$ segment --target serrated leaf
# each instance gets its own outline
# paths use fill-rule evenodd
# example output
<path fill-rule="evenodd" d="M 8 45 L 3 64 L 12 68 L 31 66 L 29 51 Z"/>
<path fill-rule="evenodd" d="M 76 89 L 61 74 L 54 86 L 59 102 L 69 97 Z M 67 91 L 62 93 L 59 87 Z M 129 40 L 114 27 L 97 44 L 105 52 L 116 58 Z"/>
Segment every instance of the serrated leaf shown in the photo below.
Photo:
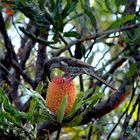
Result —
<path fill-rule="evenodd" d="M 122 17 L 123 18 L 116 20 L 118 21 L 113 22 L 113 24 L 112 25 L 108 27 L 108 29 L 112 29 L 117 28 L 121 26 L 125 23 L 134 19 L 135 18 L 135 14 L 131 14 L 133 15 L 129 15 Z"/>
<path fill-rule="evenodd" d="M 133 64 L 132 64 L 127 74 L 127 77 L 130 78 L 134 75 L 137 70 L 137 64 L 135 63 Z"/>
<path fill-rule="evenodd" d="M 65 96 L 64 97 L 59 107 L 57 114 L 57 121 L 61 123 L 64 117 L 65 111 L 67 106 L 68 100 L 68 96 L 67 95 Z"/>

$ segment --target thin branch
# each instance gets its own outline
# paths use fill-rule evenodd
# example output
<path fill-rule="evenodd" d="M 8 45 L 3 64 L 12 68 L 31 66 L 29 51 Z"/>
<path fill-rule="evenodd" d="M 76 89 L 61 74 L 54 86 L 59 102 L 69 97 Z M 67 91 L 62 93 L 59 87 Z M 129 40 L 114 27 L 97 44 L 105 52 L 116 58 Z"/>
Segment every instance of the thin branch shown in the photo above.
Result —
<path fill-rule="evenodd" d="M 39 81 L 43 80 L 44 76 L 43 78 L 44 72 L 43 65 L 45 60 L 47 56 L 46 55 L 46 51 L 47 47 L 45 45 L 39 44 L 37 54 L 36 66 L 35 81 L 36 82 L 35 89 L 37 85 L 38 85 Z M 42 39 L 43 39 L 47 40 L 48 36 L 48 35 L 41 34 L 40 37 Z"/>
<path fill-rule="evenodd" d="M 104 59 L 105 55 L 109 52 L 111 48 L 109 48 L 103 55 L 98 62 L 95 67 L 96 69 L 97 67 L 102 60 Z"/>
<path fill-rule="evenodd" d="M 16 79 L 13 75 L 14 74 L 11 74 L 7 68 L 8 67 L 5 67 L 0 61 L 0 65 L 7 73 L 8 74 L 16 81 L 20 84 L 21 84 L 19 80 Z"/>
<path fill-rule="evenodd" d="M 17 73 L 19 73 L 31 86 L 34 87 L 34 81 L 24 72 L 23 71 L 19 64 L 17 62 L 13 60 L 11 64 L 15 69 Z"/>
<path fill-rule="evenodd" d="M 132 29 L 133 28 L 139 28 L 140 27 L 140 23 L 136 23 L 138 24 L 133 24 L 122 27 L 117 29 L 113 29 L 101 32 L 98 32 L 93 35 L 87 36 L 83 38 L 76 40 L 72 42 L 65 47 L 60 50 L 53 55 L 58 56 L 62 53 L 67 50 L 74 45 L 80 42 L 82 42 L 90 40 L 94 40 L 98 38 L 103 38 L 109 36 L 111 34 L 118 32 L 120 32 Z"/>
<path fill-rule="evenodd" d="M 133 90 L 131 98 L 128 105 L 126 109 L 121 116 L 120 116 L 118 121 L 108 135 L 106 139 L 107 140 L 109 140 L 112 134 L 115 130 L 116 128 L 119 124 L 121 120 L 126 113 L 127 111 L 128 113 L 128 110 L 131 104 L 134 97 L 134 92 Z"/>
<path fill-rule="evenodd" d="M 2 34 L 4 41 L 6 50 L 7 50 L 9 57 L 10 60 L 13 59 L 16 61 L 18 61 L 17 58 L 17 57 L 13 48 L 14 48 L 10 40 L 7 32 L 5 28 L 5 24 L 3 16 L 1 12 L 0 13 L 0 31 Z"/>
<path fill-rule="evenodd" d="M 91 139 L 93 128 L 92 124 L 89 129 L 88 136 L 87 135 L 87 140 L 91 140 Z"/>
<path fill-rule="evenodd" d="M 59 140 L 61 131 L 61 127 L 59 130 L 58 128 L 57 134 L 55 140 Z"/>
<path fill-rule="evenodd" d="M 129 115 L 127 115 L 124 123 L 122 127 L 124 128 L 122 130 L 124 135 L 125 135 L 128 125 L 132 117 L 132 113 L 133 114 L 135 110 L 137 105 L 139 104 L 139 100 L 140 96 L 138 96 L 135 103 L 132 108 L 132 110 Z"/>
<path fill-rule="evenodd" d="M 46 41 L 39 38 L 38 38 L 24 29 L 24 27 L 19 27 L 20 30 L 26 35 L 34 41 L 39 43 L 43 45 L 46 45 L 53 49 L 55 49 L 55 48 L 48 45 L 53 44 L 55 43 L 51 41 Z"/>
<path fill-rule="evenodd" d="M 96 41 L 95 39 L 94 42 L 92 42 L 86 51 L 86 52 L 89 51 L 85 57 L 84 61 L 85 60 L 89 57 L 89 56 L 92 50 L 94 45 L 95 45 Z"/>

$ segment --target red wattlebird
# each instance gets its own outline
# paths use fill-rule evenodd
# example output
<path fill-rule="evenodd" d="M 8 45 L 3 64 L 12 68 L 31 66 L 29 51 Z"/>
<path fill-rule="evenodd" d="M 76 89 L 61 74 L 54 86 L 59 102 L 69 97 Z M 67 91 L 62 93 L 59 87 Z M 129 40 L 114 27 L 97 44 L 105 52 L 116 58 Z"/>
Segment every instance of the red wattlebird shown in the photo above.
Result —
<path fill-rule="evenodd" d="M 44 70 L 50 81 L 51 81 L 50 74 L 52 69 L 54 68 L 58 68 L 66 73 L 72 77 L 72 78 L 76 76 L 81 74 L 85 74 L 93 76 L 93 77 L 103 83 L 107 86 L 114 90 L 117 90 L 109 84 L 103 79 L 95 74 L 95 72 L 94 67 L 93 67 L 87 63 L 84 62 L 78 59 L 73 58 L 61 57 L 53 57 L 52 59 L 48 60 L 44 63 Z"/>

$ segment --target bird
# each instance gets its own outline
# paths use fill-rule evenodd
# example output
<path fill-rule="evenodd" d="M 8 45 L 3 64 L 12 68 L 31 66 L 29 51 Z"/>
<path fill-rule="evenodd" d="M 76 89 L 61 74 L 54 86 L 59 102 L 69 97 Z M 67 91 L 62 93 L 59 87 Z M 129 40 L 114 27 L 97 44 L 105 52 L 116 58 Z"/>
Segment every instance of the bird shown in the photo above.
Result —
<path fill-rule="evenodd" d="M 50 75 L 51 71 L 53 68 L 57 68 L 69 75 L 70 75 L 71 79 L 72 79 L 81 74 L 85 74 L 93 76 L 95 79 L 101 82 L 112 89 L 113 90 L 118 90 L 116 89 L 108 83 L 102 78 L 98 76 L 97 75 L 95 72 L 95 68 L 89 64 L 80 60 L 75 58 L 63 57 L 54 57 L 49 60 L 46 60 L 44 63 L 44 71 L 50 81 L 51 81 L 51 79 Z"/>

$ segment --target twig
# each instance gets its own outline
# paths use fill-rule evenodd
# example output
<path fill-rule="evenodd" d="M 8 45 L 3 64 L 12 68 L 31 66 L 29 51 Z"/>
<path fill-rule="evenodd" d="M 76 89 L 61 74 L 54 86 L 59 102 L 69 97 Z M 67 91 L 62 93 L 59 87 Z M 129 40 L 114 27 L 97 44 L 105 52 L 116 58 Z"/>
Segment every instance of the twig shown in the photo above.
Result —
<path fill-rule="evenodd" d="M 51 48 L 53 49 L 57 49 L 48 45 L 51 45 L 49 44 L 54 44 L 54 42 L 50 41 L 46 41 L 39 38 L 38 38 L 24 29 L 24 27 L 19 27 L 20 30 L 26 35 L 34 41 L 39 43 L 43 45 L 47 45 Z"/>
<path fill-rule="evenodd" d="M 84 61 L 85 60 L 86 60 L 90 54 L 95 43 L 96 43 L 95 39 L 94 42 L 90 44 L 90 45 L 86 51 L 89 51 L 85 57 Z"/>
<path fill-rule="evenodd" d="M 57 134 L 55 140 L 59 140 L 61 131 L 61 127 L 59 130 L 58 128 Z"/>
<path fill-rule="evenodd" d="M 89 129 L 87 140 L 91 140 L 92 130 L 93 132 L 93 126 L 91 125 Z"/>
<path fill-rule="evenodd" d="M 103 60 L 105 56 L 109 51 L 111 48 L 109 48 L 103 55 L 98 62 L 95 67 L 96 69 L 97 67 L 102 60 Z"/>
<path fill-rule="evenodd" d="M 94 40 L 98 38 L 103 38 L 108 36 L 113 33 L 120 32 L 132 29 L 133 28 L 139 28 L 140 27 L 140 23 L 136 23 L 138 24 L 133 24 L 122 27 L 117 29 L 113 29 L 101 32 L 98 32 L 93 35 L 87 36 L 83 38 L 76 40 L 72 42 L 65 47 L 60 50 L 56 53 L 53 55 L 58 56 L 62 53 L 67 50 L 72 46 L 80 42 L 82 42 L 90 40 Z"/>
<path fill-rule="evenodd" d="M 11 77 L 20 84 L 22 83 L 14 77 L 13 74 L 11 74 L 7 68 L 0 62 L 0 65 Z"/>
<path fill-rule="evenodd" d="M 6 30 L 5 28 L 5 24 L 4 19 L 1 12 L 0 13 L 0 30 L 2 34 L 4 41 L 5 45 L 5 49 L 6 48 L 9 55 L 9 58 L 10 60 L 13 59 L 16 61 L 18 61 L 14 50 L 13 48 L 14 48 L 10 40 Z"/>
<path fill-rule="evenodd" d="M 133 114 L 135 110 L 137 105 L 139 104 L 139 100 L 140 96 L 138 96 L 136 101 L 134 105 L 133 106 L 132 110 L 128 116 L 127 115 L 124 123 L 123 126 L 123 133 L 125 134 L 130 120 L 132 118 L 132 114 Z"/>
<path fill-rule="evenodd" d="M 34 81 L 25 73 L 23 71 L 20 66 L 17 62 L 13 60 L 11 64 L 20 75 L 29 83 L 30 83 L 31 86 L 34 87 Z"/>
<path fill-rule="evenodd" d="M 38 49 L 37 55 L 36 66 L 35 80 L 36 84 L 34 88 L 36 88 L 37 84 L 38 86 L 39 81 L 43 80 L 43 76 L 44 72 L 43 65 L 46 58 L 46 46 L 41 44 L 39 44 Z M 40 37 L 41 38 L 45 40 L 47 40 L 48 36 L 49 35 L 45 35 L 41 34 Z"/>
<path fill-rule="evenodd" d="M 60 33 L 59 32 L 59 36 L 63 43 L 67 46 L 68 44 L 64 38 L 62 37 Z M 72 57 L 73 57 L 72 53 L 70 49 L 70 47 L 68 50 L 71 56 Z"/>
<path fill-rule="evenodd" d="M 134 97 L 134 92 L 133 90 L 131 98 L 128 105 L 126 109 L 123 113 L 119 118 L 118 122 L 116 124 L 110 132 L 107 137 L 106 140 L 109 140 L 112 134 L 115 130 L 116 128 L 119 124 L 121 120 L 128 110 Z"/>

